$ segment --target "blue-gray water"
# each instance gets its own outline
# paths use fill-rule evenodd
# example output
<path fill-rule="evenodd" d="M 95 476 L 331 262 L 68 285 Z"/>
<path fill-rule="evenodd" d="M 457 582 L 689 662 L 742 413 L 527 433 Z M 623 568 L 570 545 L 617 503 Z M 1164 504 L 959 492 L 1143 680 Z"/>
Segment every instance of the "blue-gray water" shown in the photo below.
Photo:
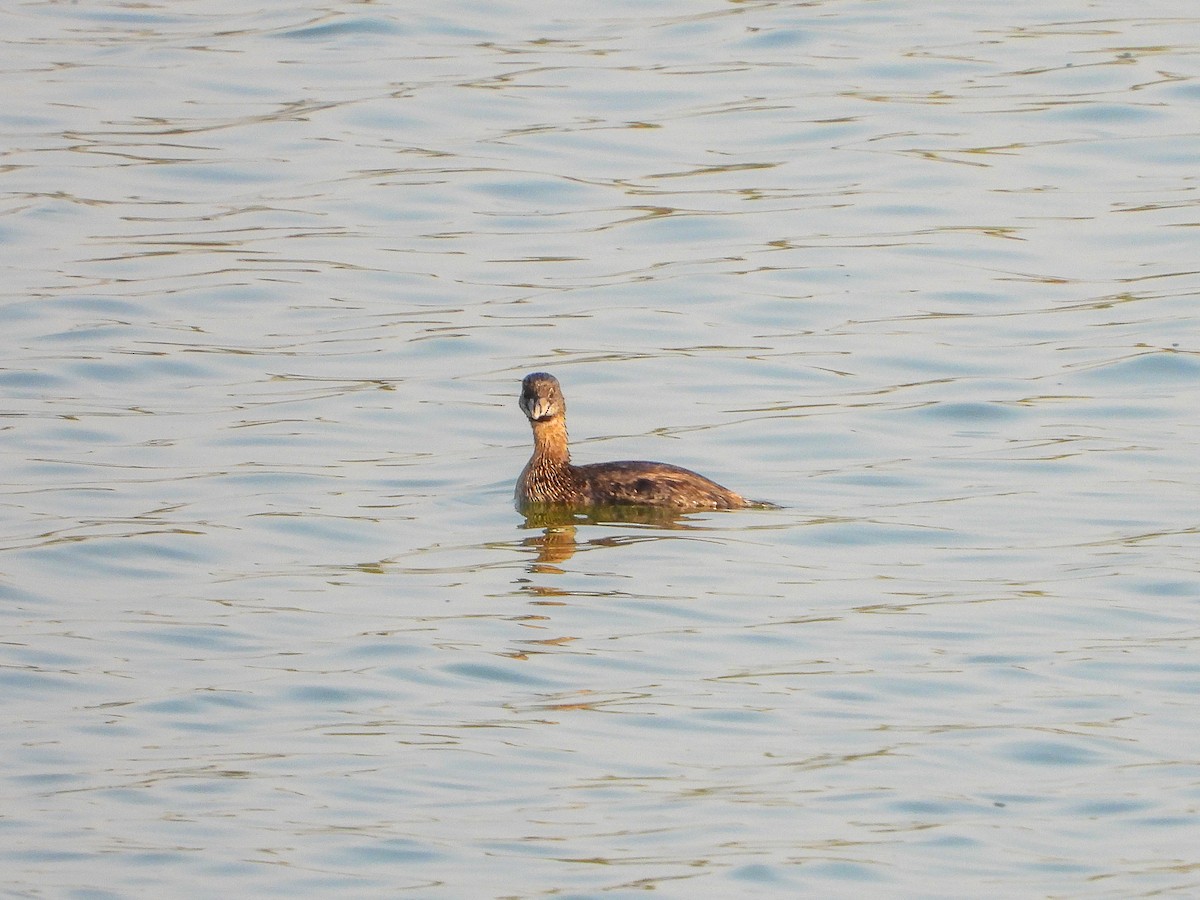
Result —
<path fill-rule="evenodd" d="M 10 896 L 668 896 L 1188 896 L 1200 891 L 1200 327 L 1200 17 L 1181 3 L 663 2 L 237 4 L 17 3 L 1 13 L 0 342 L 1 888 Z M 631 523 L 527 528 L 510 500 L 530 439 L 515 399 L 521 375 L 552 370 L 567 390 L 577 461 L 648 457 L 686 465 L 784 509 L 693 516 L 673 528 Z"/>

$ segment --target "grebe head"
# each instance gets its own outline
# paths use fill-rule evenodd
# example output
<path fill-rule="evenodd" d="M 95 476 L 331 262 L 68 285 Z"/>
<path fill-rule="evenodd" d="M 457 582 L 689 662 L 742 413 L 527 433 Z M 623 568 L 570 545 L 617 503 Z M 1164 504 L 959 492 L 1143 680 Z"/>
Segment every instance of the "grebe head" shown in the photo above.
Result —
<path fill-rule="evenodd" d="M 558 380 L 548 373 L 538 372 L 527 375 L 523 380 L 519 406 L 531 422 L 544 421 L 559 416 L 565 415 L 565 403 Z"/>

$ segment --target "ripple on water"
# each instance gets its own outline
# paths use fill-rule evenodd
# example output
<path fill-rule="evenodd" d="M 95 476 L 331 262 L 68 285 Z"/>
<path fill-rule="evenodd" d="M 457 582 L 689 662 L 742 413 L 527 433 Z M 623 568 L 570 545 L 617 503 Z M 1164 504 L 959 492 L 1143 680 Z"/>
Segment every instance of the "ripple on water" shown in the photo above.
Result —
<path fill-rule="evenodd" d="M 1074 376 L 1077 380 L 1105 385 L 1119 385 L 1134 388 L 1139 386 L 1156 394 L 1161 392 L 1164 383 L 1176 383 L 1193 384 L 1200 375 L 1200 359 L 1196 354 L 1159 350 L 1142 352 L 1091 366 Z"/>

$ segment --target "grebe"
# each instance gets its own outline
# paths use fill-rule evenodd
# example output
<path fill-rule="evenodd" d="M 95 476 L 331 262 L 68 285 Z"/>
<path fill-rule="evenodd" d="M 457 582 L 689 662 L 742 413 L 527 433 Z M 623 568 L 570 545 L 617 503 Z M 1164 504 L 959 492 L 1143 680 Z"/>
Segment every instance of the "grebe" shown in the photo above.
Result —
<path fill-rule="evenodd" d="M 750 501 L 691 470 L 663 463 L 642 461 L 621 461 L 574 466 L 570 461 L 565 412 L 565 401 L 558 379 L 547 373 L 536 371 L 523 379 L 519 405 L 530 421 L 534 438 L 534 453 L 517 481 L 515 499 L 519 508 L 525 509 L 532 504 L 555 504 L 578 507 L 633 505 L 682 510 L 729 509 L 770 505 Z"/>

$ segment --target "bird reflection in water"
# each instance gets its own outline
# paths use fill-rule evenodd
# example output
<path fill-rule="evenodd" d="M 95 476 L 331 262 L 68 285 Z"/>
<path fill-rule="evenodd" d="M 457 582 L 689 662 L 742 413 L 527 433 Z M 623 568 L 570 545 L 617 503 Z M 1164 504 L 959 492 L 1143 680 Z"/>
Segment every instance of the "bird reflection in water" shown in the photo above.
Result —
<path fill-rule="evenodd" d="M 522 529 L 541 529 L 541 535 L 527 537 L 521 541 L 522 546 L 536 550 L 537 554 L 530 571 L 554 571 L 554 566 L 571 558 L 577 550 L 604 547 L 611 547 L 657 539 L 654 535 L 623 534 L 592 538 L 580 545 L 576 536 L 577 527 L 584 525 L 625 525 L 650 529 L 698 531 L 708 529 L 683 511 L 669 508 L 620 505 L 579 508 L 550 503 L 526 505 L 523 510 L 525 519 Z"/>

